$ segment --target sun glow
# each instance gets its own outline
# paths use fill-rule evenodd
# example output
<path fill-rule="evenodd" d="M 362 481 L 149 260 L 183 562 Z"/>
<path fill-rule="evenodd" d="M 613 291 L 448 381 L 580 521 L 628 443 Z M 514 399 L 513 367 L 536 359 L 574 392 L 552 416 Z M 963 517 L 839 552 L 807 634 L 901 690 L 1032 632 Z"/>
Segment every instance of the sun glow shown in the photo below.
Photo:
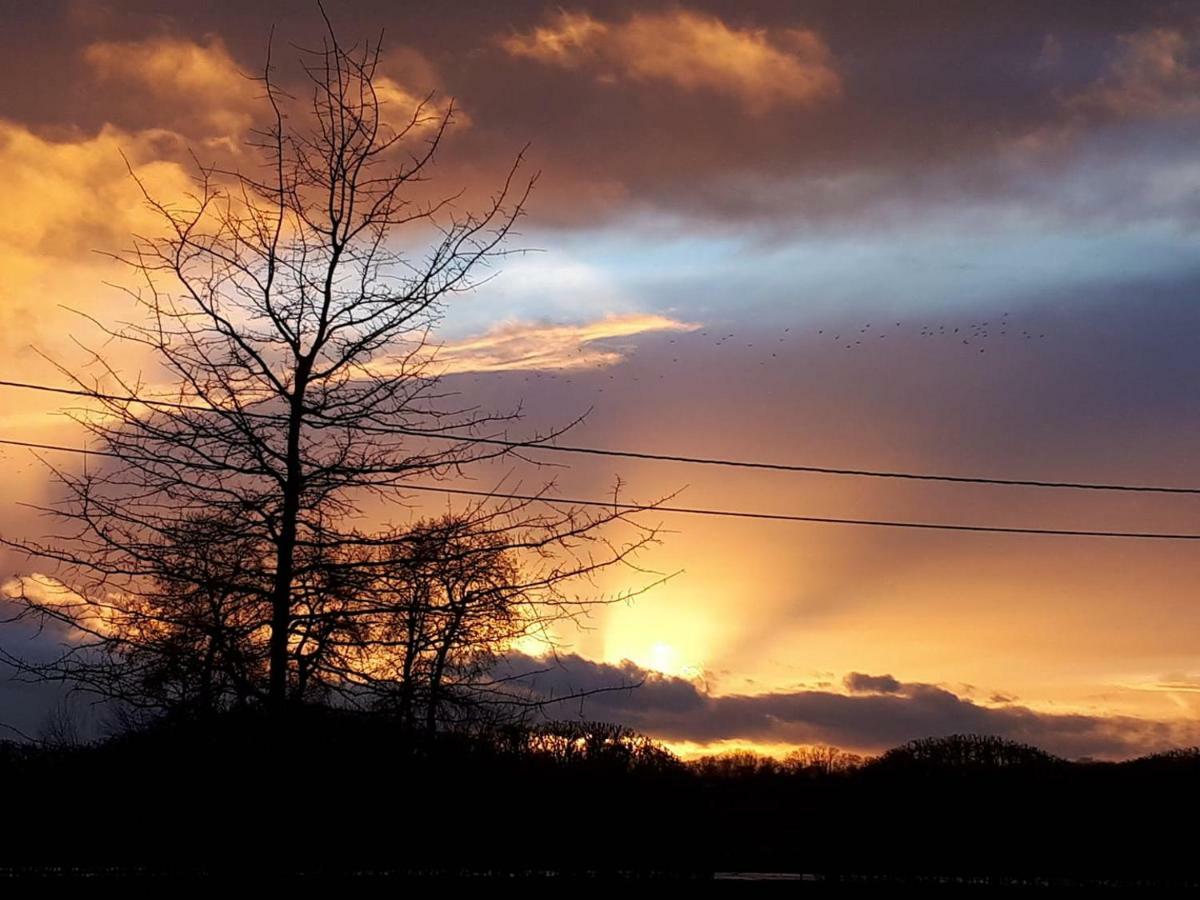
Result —
<path fill-rule="evenodd" d="M 631 662 L 646 671 L 668 676 L 686 678 L 696 678 L 703 672 L 697 659 L 687 657 L 675 646 L 664 641 L 651 641 L 620 655 L 619 659 L 611 657 L 610 662 Z"/>
<path fill-rule="evenodd" d="M 602 627 L 603 642 L 602 659 L 616 666 L 627 660 L 643 669 L 674 677 L 697 678 L 709 663 L 715 628 L 707 615 L 701 613 L 689 599 L 666 586 L 655 592 L 653 603 L 634 603 L 612 607 Z"/>
<path fill-rule="evenodd" d="M 679 654 L 671 645 L 661 642 L 657 642 L 650 649 L 649 657 L 645 664 L 649 668 L 671 675 L 677 671 L 679 664 Z"/>

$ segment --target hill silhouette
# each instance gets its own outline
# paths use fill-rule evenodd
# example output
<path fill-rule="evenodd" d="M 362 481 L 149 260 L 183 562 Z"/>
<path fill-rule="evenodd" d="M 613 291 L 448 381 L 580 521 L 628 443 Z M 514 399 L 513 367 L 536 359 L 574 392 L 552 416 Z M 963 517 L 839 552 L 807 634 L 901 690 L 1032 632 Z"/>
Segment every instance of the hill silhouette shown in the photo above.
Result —
<path fill-rule="evenodd" d="M 915 741 L 868 760 L 797 755 L 782 761 L 742 754 L 685 763 L 640 734 L 606 723 L 568 722 L 476 733 L 418 737 L 379 716 L 315 709 L 297 712 L 283 723 L 251 714 L 229 714 L 202 721 L 165 722 L 82 747 L 0 743 L 0 773 L 10 814 L 0 864 L 7 871 L 49 871 L 64 864 L 88 870 L 219 874 L 282 868 L 285 874 L 335 875 L 351 872 L 407 876 L 490 873 L 633 874 L 692 878 L 723 871 L 803 872 L 835 880 L 1046 880 L 1156 883 L 1195 880 L 1188 830 L 1166 824 L 1162 809 L 1187 810 L 1200 789 L 1200 750 L 1174 752 L 1123 763 L 1069 762 L 1028 746 L 976 734 Z M 278 803 L 289 809 L 289 829 L 279 834 L 263 830 L 264 812 Z M 267 767 L 264 760 L 283 757 L 283 766 Z"/>

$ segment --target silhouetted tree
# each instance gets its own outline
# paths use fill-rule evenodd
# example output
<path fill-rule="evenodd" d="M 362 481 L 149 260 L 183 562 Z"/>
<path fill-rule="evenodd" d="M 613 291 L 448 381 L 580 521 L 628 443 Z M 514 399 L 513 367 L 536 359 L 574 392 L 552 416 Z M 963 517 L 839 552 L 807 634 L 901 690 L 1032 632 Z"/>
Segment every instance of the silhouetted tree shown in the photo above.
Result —
<path fill-rule="evenodd" d="M 656 536 L 619 508 L 584 511 L 548 505 L 549 485 L 405 528 L 365 530 L 359 525 L 362 499 L 405 503 L 415 479 L 440 479 L 513 449 L 477 439 L 497 436 L 515 417 L 456 406 L 441 380 L 429 338 L 449 300 L 474 286 L 521 215 L 533 180 L 518 180 L 519 155 L 496 193 L 477 213 L 462 210 L 457 191 L 435 196 L 425 182 L 455 112 L 421 103 L 397 119 L 377 91 L 378 43 L 344 46 L 329 27 L 321 46 L 300 56 L 308 91 L 294 96 L 282 89 L 269 57 L 261 79 L 269 122 L 250 142 L 262 165 L 247 170 L 197 163 L 195 191 L 186 198 L 144 197 L 164 227 L 118 256 L 139 280 L 130 292 L 146 315 L 143 321 L 104 329 L 111 342 L 150 351 L 172 384 L 164 390 L 127 378 L 98 352 L 89 376 L 65 371 L 92 403 L 74 416 L 92 435 L 96 454 L 82 472 L 54 469 L 63 499 L 48 510 L 66 525 L 54 539 L 18 545 L 53 570 L 63 589 L 49 593 L 26 581 L 18 594 L 19 615 L 62 623 L 71 635 L 62 658 L 46 663 L 9 659 L 29 675 L 59 678 L 147 710 L 214 709 L 253 704 L 277 710 L 293 702 L 317 700 L 396 706 L 407 721 L 432 729 L 443 712 L 523 699 L 487 674 L 490 657 L 520 637 L 536 634 L 603 599 L 565 586 L 614 564 L 626 564 Z"/>
<path fill-rule="evenodd" d="M 682 770 L 682 764 L 672 753 L 648 737 L 624 726 L 610 723 L 585 721 L 552 721 L 531 729 L 524 733 L 523 750 L 538 756 L 544 756 L 563 766 L 586 764 L 594 768 L 623 772 L 660 773 Z"/>
<path fill-rule="evenodd" d="M 787 755 L 783 761 L 783 768 L 791 772 L 822 776 L 846 772 L 861 767 L 866 762 L 863 756 L 826 745 L 813 745 L 798 748 Z"/>
<path fill-rule="evenodd" d="M 782 772 L 783 768 L 775 758 L 749 750 L 732 750 L 723 753 L 703 756 L 695 760 L 692 765 L 695 771 L 705 778 L 716 779 L 744 779 L 762 776 L 775 776 Z"/>
<path fill-rule="evenodd" d="M 875 769 L 927 769 L 931 771 L 950 772 L 966 770 L 1000 770 L 1020 767 L 1027 768 L 1049 767 L 1059 764 L 1063 761 L 1033 746 L 990 735 L 967 734 L 917 739 L 887 751 L 872 764 Z"/>

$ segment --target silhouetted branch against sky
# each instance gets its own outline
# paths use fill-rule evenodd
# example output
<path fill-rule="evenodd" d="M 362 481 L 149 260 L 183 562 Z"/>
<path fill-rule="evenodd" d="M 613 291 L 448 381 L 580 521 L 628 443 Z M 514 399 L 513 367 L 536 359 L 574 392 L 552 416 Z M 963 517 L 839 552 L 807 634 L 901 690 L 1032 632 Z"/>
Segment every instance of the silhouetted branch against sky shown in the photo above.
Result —
<path fill-rule="evenodd" d="M 412 480 L 460 476 L 479 462 L 518 455 L 518 447 L 470 440 L 516 421 L 518 414 L 458 405 L 439 377 L 430 340 L 447 305 L 479 283 L 523 214 L 533 183 L 518 153 L 483 207 L 467 210 L 453 187 L 437 193 L 433 165 L 455 119 L 454 105 L 416 99 L 400 116 L 378 70 L 382 49 L 378 42 L 345 43 L 328 18 L 320 45 L 297 51 L 305 90 L 284 91 L 277 79 L 277 46 L 270 49 L 259 82 L 264 120 L 232 167 L 194 158 L 194 185 L 183 195 L 163 196 L 128 168 L 158 226 L 113 256 L 135 277 L 125 289 L 141 317 L 114 324 L 93 318 L 105 337 L 85 369 L 59 368 L 88 402 L 72 414 L 101 456 L 81 469 L 53 468 L 59 499 L 46 510 L 62 527 L 50 540 L 14 542 L 53 576 L 28 576 L 12 591 L 18 615 L 63 630 L 65 651 L 47 662 L 7 656 L 27 676 L 59 679 L 147 711 L 320 701 L 393 706 L 409 723 L 434 730 L 443 714 L 489 700 L 473 683 L 488 673 L 490 657 L 524 640 L 554 646 L 553 625 L 581 617 L 590 606 L 634 595 L 605 596 L 587 585 L 604 568 L 622 565 L 644 582 L 659 580 L 634 561 L 658 537 L 616 493 L 612 509 L 560 508 L 538 501 L 552 496 L 552 484 L 527 487 L 523 499 L 485 496 L 410 525 L 363 528 L 363 502 L 405 507 Z M 162 373 L 153 388 L 123 371 L 116 350 L 131 345 L 146 353 Z M 421 430 L 464 436 L 450 441 L 412 437 Z M 179 402 L 146 404 L 128 398 L 151 395 Z"/>

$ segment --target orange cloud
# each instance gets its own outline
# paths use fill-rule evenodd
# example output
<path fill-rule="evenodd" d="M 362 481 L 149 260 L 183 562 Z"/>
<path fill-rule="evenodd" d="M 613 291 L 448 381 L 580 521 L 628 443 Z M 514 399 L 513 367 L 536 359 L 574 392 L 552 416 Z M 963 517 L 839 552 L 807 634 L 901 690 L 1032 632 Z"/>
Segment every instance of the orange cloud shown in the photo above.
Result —
<path fill-rule="evenodd" d="M 0 168 L 5 174 L 5 214 L 0 220 L 0 339 L 5 377 L 59 384 L 62 376 L 40 355 L 45 354 L 75 369 L 88 359 L 74 340 L 99 347 L 105 337 L 72 309 L 110 321 L 126 318 L 133 312 L 130 299 L 103 283 L 126 281 L 128 271 L 93 251 L 117 251 L 128 245 L 130 233 L 153 234 L 162 226 L 161 220 L 147 208 L 129 169 L 156 195 L 178 198 L 194 186 L 185 167 L 170 158 L 182 156 L 184 141 L 175 133 L 156 130 L 129 132 L 107 125 L 94 135 L 73 140 L 50 141 L 19 125 L 0 119 Z M 0 432 L 5 437 L 61 442 L 79 439 L 68 419 L 58 414 L 61 397 L 8 390 L 0 398 Z M 0 500 L 37 501 L 38 479 L 12 478 L 0 486 Z M 30 465 L 30 453 L 9 448 L 0 457 L 0 464 L 15 472 Z M 142 361 L 140 354 L 127 353 L 117 362 L 137 368 Z"/>
<path fill-rule="evenodd" d="M 416 93 L 388 75 L 377 75 L 373 85 L 380 104 L 380 120 L 396 131 L 401 131 L 411 126 L 415 130 L 435 130 L 450 110 L 450 102 L 425 94 Z M 468 116 L 456 105 L 453 118 L 454 124 L 460 128 L 470 124 Z"/>
<path fill-rule="evenodd" d="M 411 47 L 401 46 L 389 50 L 380 61 L 373 85 L 380 104 L 381 120 L 393 129 L 400 130 L 412 124 L 418 131 L 436 128 L 449 111 L 451 102 L 448 96 L 442 96 L 444 81 L 437 69 L 421 52 Z M 470 119 L 459 103 L 455 101 L 453 121 L 456 127 L 461 128 L 470 124 Z M 413 121 L 419 106 L 421 114 Z"/>
<path fill-rule="evenodd" d="M 92 603 L 54 576 L 35 572 L 27 575 L 10 579 L 0 586 L 0 600 L 12 601 L 20 597 L 27 598 L 33 603 L 48 610 L 56 610 L 78 623 L 78 627 L 62 624 L 63 635 L 69 642 L 80 643 L 96 636 L 114 634 L 116 629 L 117 609 L 102 603 Z"/>
<path fill-rule="evenodd" d="M 437 362 L 448 373 L 503 371 L 513 370 L 598 368 L 614 365 L 624 359 L 629 346 L 613 345 L 611 341 L 657 331 L 690 331 L 699 326 L 652 314 L 630 314 L 608 317 L 584 324 L 562 325 L 511 323 L 496 327 L 482 336 L 444 345 L 438 355 Z"/>
<path fill-rule="evenodd" d="M 623 77 L 638 81 L 664 81 L 686 91 L 705 91 L 735 97 L 752 113 L 761 114 L 778 105 L 807 105 L 839 96 L 842 81 L 832 66 L 831 52 L 815 32 L 804 29 L 733 29 L 715 16 L 680 10 L 660 13 L 640 13 L 621 23 L 602 22 L 585 13 L 561 12 L 553 22 L 500 40 L 508 54 L 564 68 L 593 70 L 601 80 L 614 82 Z"/>
<path fill-rule="evenodd" d="M 210 35 L 203 43 L 173 37 L 158 37 L 140 41 L 96 42 L 85 48 L 84 58 L 100 79 L 121 85 L 136 87 L 158 102 L 166 123 L 184 133 L 195 132 L 197 125 L 213 141 L 235 143 L 251 125 L 257 97 L 261 92 L 253 80 L 241 71 L 219 38 Z"/>
<path fill-rule="evenodd" d="M 5 173 L 5 214 L 0 220 L 0 267 L 13 263 L 15 254 L 36 253 L 43 261 L 46 256 L 78 257 L 79 253 L 94 249 L 112 250 L 126 242 L 131 231 L 147 232 L 158 220 L 146 207 L 141 194 L 129 171 L 130 166 L 151 190 L 161 190 L 164 196 L 181 196 L 193 186 L 183 166 L 168 159 L 183 152 L 180 136 L 168 131 L 153 130 L 131 133 L 107 125 L 95 136 L 73 141 L 49 141 L 16 124 L 0 120 L 0 167 Z"/>

